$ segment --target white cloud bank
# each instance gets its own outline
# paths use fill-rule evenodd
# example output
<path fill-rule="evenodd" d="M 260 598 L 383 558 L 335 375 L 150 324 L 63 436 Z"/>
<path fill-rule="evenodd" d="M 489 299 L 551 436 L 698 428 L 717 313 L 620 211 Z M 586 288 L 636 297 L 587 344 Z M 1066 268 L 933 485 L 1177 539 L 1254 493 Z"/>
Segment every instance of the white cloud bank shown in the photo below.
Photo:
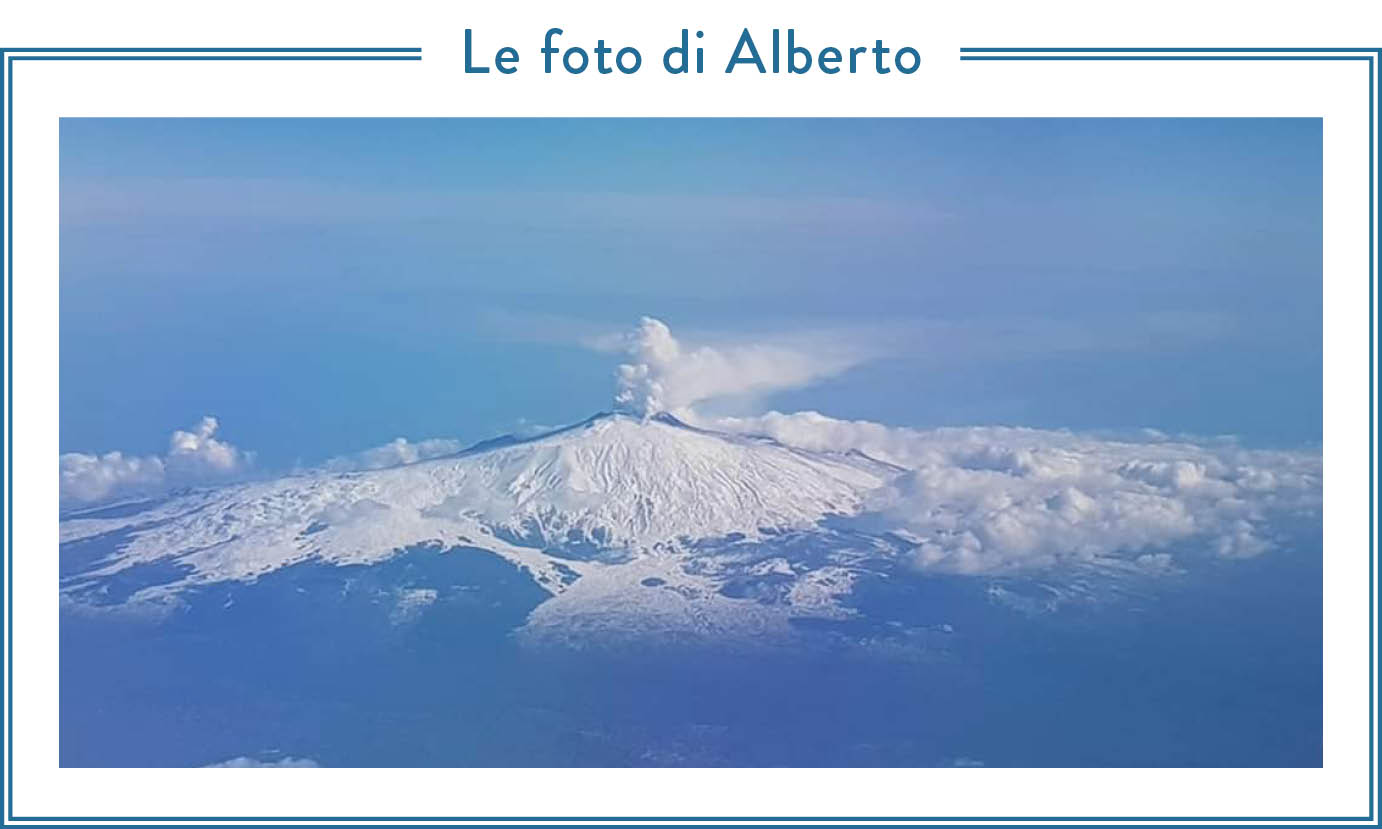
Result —
<path fill-rule="evenodd" d="M 60 499 L 65 505 L 79 506 L 123 498 L 156 495 L 178 487 L 222 483 L 243 477 L 253 467 L 255 454 L 217 438 L 219 423 L 215 417 L 205 416 L 191 430 L 176 430 L 170 435 L 168 452 L 163 455 L 134 456 L 115 451 L 102 454 L 67 453 L 60 456 Z M 390 442 L 355 453 L 330 458 L 319 468 L 332 472 L 362 471 L 389 468 L 453 454 L 465 448 L 461 441 L 448 438 L 429 439 L 413 442 L 400 436 Z"/>
<path fill-rule="evenodd" d="M 696 404 L 715 399 L 755 397 L 782 390 L 802 387 L 842 372 L 861 362 L 865 355 L 855 349 L 839 346 L 818 346 L 814 348 L 776 344 L 741 344 L 689 347 L 674 337 L 665 322 L 645 316 L 637 328 L 620 343 L 631 361 L 618 367 L 615 403 L 620 409 L 647 416 L 661 412 L 679 413 Z"/>
<path fill-rule="evenodd" d="M 988 427 L 917 430 L 861 421 L 838 420 L 816 412 L 770 413 L 754 417 L 710 417 L 698 411 L 697 404 L 728 397 L 748 397 L 805 386 L 855 366 L 864 352 L 778 345 L 684 346 L 661 321 L 646 316 L 621 342 L 631 361 L 618 368 L 616 405 L 643 415 L 667 411 L 696 426 L 720 431 L 767 436 L 795 448 L 832 452 L 858 451 L 903 468 L 896 481 L 873 497 L 869 512 L 858 519 L 866 530 L 891 532 L 916 544 L 915 564 L 922 569 L 958 573 L 992 573 L 1049 568 L 1064 564 L 1115 563 L 1149 573 L 1179 573 L 1172 550 L 1194 547 L 1225 558 L 1251 558 L 1278 545 L 1282 523 L 1318 522 L 1323 475 L 1319 452 L 1251 451 L 1225 441 L 1172 441 L 1149 431 L 1146 440 L 1110 440 L 1050 430 Z"/>
<path fill-rule="evenodd" d="M 67 453 L 60 456 L 60 499 L 68 503 L 90 503 L 118 497 L 149 494 L 173 487 L 226 480 L 243 473 L 253 465 L 253 455 L 215 437 L 219 424 L 215 417 L 205 416 L 189 430 L 175 430 L 169 438 L 169 447 L 166 455 L 128 456 L 118 451 L 101 454 Z"/>
<path fill-rule="evenodd" d="M 767 436 L 787 445 L 814 451 L 858 451 L 903 468 L 895 483 L 875 495 L 869 514 L 860 519 L 872 531 L 889 531 L 916 544 L 915 563 L 923 569 L 961 573 L 987 573 L 1045 568 L 1065 563 L 1118 561 L 1146 572 L 1178 572 L 1171 549 L 1191 543 L 1225 558 L 1256 556 L 1278 544 L 1278 523 L 1305 518 L 1317 523 L 1323 482 L 1319 452 L 1249 451 L 1227 441 L 1171 441 L 1149 431 L 1147 441 L 1118 441 L 1049 430 L 989 427 L 919 430 L 835 419 L 816 412 L 780 413 L 738 418 L 704 416 L 696 404 L 725 397 L 750 396 L 804 386 L 841 372 L 860 361 L 846 350 L 824 353 L 806 348 L 747 344 L 686 348 L 660 320 L 646 317 L 622 342 L 632 361 L 618 367 L 616 404 L 645 415 L 667 410 L 689 423 L 713 430 Z"/>
<path fill-rule="evenodd" d="M 990 573 L 1048 568 L 1071 563 L 1122 563 L 1146 572 L 1176 572 L 1172 550 L 1189 545 L 1225 558 L 1248 558 L 1274 548 L 1291 526 L 1318 526 L 1322 493 L 1322 459 L 1316 451 L 1248 450 L 1230 442 L 1118 441 L 1049 430 L 991 427 L 915 430 L 862 421 L 837 420 L 815 412 L 771 413 L 753 418 L 690 418 L 695 425 L 730 432 L 768 436 L 788 445 L 815 451 L 859 451 L 906 469 L 890 486 L 874 494 L 869 512 L 858 520 L 868 530 L 892 532 L 916 544 L 914 560 L 921 569 L 960 573 Z"/>

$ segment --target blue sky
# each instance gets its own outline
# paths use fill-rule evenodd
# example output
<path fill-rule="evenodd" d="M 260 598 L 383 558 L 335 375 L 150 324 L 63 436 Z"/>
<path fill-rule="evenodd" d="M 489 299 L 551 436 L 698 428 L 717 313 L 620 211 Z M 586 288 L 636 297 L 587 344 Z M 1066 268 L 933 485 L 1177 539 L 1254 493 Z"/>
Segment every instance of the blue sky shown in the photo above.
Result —
<path fill-rule="evenodd" d="M 1321 427 L 1321 126 L 1318 120 L 1191 119 L 1057 120 L 332 120 L 64 119 L 61 129 L 61 451 L 161 452 L 171 430 L 215 414 L 227 439 L 258 452 L 261 466 L 280 468 L 405 437 L 485 438 L 525 422 L 567 423 L 609 406 L 617 356 L 587 347 L 591 337 L 630 328 L 647 313 L 694 342 L 791 337 L 855 344 L 871 357 L 843 374 L 758 401 L 759 405 L 916 426 L 991 424 L 1239 435 L 1253 445 L 1318 445 Z"/>

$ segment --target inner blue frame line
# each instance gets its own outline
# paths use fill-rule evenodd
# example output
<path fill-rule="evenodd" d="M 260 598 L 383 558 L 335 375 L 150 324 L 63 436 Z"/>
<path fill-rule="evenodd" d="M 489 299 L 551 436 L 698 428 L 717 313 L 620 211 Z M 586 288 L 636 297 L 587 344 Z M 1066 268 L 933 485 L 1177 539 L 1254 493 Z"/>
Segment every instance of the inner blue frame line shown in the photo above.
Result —
<path fill-rule="evenodd" d="M 4 242 L 6 262 L 5 270 L 6 282 L 6 431 L 5 440 L 6 462 L 5 492 L 6 496 L 6 566 L 5 570 L 6 604 L 6 771 L 7 781 L 5 789 L 6 813 L 9 820 L 13 820 L 13 631 L 13 473 L 12 464 L 13 428 L 13 183 L 13 76 L 7 55 L 0 50 L 0 65 L 4 72 L 5 136 L 5 194 L 4 207 L 5 229 Z"/>
<path fill-rule="evenodd" d="M 1376 216 L 1376 129 L 1377 119 L 1376 73 L 1377 65 L 1369 58 L 1369 307 L 1369 535 L 1370 553 L 1377 549 L 1375 520 L 1376 498 L 1375 470 L 1376 447 L 1375 438 L 1376 416 L 1375 398 L 1376 390 L 1376 333 L 1375 324 L 1377 263 L 1375 240 L 1377 227 Z M 1377 780 L 1375 747 L 1376 717 L 1376 622 L 1375 607 L 1376 555 L 1369 554 L 1369 561 L 1369 817 L 1374 813 Z M 1382 62 L 1382 49 L 1376 52 Z"/>

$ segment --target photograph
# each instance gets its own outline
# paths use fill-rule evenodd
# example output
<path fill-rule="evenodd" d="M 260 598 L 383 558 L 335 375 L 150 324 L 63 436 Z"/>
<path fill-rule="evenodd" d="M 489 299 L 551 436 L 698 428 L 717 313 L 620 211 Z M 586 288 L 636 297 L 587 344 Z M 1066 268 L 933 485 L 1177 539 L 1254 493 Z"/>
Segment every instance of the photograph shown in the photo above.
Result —
<path fill-rule="evenodd" d="M 58 520 L 57 590 L 57 767 L 100 768 L 1324 768 L 1325 119 L 1304 117 L 968 118 L 62 117 L 56 121 Z"/>

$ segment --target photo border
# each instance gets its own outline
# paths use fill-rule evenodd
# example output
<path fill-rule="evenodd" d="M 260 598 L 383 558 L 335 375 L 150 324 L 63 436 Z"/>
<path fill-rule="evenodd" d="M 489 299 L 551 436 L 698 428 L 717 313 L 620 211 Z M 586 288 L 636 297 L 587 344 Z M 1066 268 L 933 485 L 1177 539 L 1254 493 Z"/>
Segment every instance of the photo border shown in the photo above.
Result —
<path fill-rule="evenodd" d="M 3 796 L 5 821 L 59 822 L 134 821 L 165 824 L 192 821 L 301 823 L 331 821 L 371 821 L 496 823 L 579 821 L 634 823 L 657 821 L 735 822 L 740 823 L 850 821 L 885 823 L 912 822 L 980 823 L 985 822 L 1054 821 L 1086 824 L 1113 821 L 1151 821 L 1221 823 L 1251 821 L 1295 821 L 1371 822 L 1375 820 L 1376 768 L 1376 484 L 1376 252 L 1377 64 L 1382 61 L 1382 48 L 1318 47 L 1167 47 L 960 47 L 960 61 L 1364 61 L 1368 72 L 1369 184 L 1369 437 L 1369 772 L 1368 813 L 1364 816 L 1084 816 L 972 817 L 950 816 L 866 817 L 833 816 L 825 817 L 669 816 L 634 817 L 588 816 L 559 817 L 273 816 L 114 816 L 110 817 L 20 816 L 13 814 L 13 559 L 13 463 L 13 129 L 14 63 L 18 61 L 233 61 L 291 61 L 318 60 L 375 61 L 422 60 L 421 47 L 222 47 L 214 48 L 140 47 L 80 48 L 0 47 L 0 106 L 4 119 L 4 198 L 0 210 L 3 226 L 5 335 L 5 569 L 6 684 L 5 688 L 6 776 Z"/>

